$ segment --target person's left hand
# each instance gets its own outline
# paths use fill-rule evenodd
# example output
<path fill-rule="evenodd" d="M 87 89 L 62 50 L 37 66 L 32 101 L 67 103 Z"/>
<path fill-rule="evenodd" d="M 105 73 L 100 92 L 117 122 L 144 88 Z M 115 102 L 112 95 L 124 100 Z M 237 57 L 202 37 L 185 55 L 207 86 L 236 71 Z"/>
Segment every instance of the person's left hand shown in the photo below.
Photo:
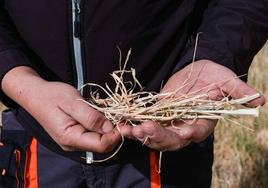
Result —
<path fill-rule="evenodd" d="M 232 97 L 233 98 L 239 98 L 257 93 L 259 93 L 237 77 L 231 70 L 218 64 L 208 60 L 201 60 L 194 63 L 194 66 L 191 64 L 174 74 L 167 82 L 161 92 L 166 92 L 173 91 L 185 84 L 185 80 L 187 80 L 187 86 L 179 90 L 178 95 L 194 92 L 201 90 L 200 93 L 205 92 L 207 93 L 210 99 L 219 100 L 223 97 L 223 93 Z M 172 151 L 180 149 L 186 146 L 191 142 L 195 142 L 198 143 L 206 139 L 214 130 L 217 121 L 205 119 L 197 119 L 191 121 L 181 122 L 183 121 L 172 122 L 172 125 L 164 127 L 153 121 L 148 121 L 131 129 L 127 128 L 122 130 L 123 134 L 128 137 L 134 137 L 142 142 L 150 148 L 162 151 Z M 265 104 L 265 98 L 262 96 L 250 102 L 248 106 L 254 107 Z M 205 86 L 207 90 L 202 90 Z"/>

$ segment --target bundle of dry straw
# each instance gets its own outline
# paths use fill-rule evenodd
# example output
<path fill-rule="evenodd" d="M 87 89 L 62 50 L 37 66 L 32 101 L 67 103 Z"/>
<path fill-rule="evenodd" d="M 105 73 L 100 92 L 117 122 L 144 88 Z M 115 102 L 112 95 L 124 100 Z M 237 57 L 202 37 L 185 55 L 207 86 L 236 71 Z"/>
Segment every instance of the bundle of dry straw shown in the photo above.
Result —
<path fill-rule="evenodd" d="M 258 98 L 261 94 L 257 94 L 250 96 L 246 96 L 242 98 L 229 100 L 229 96 L 223 96 L 221 100 L 211 100 L 206 92 L 200 94 L 200 89 L 198 92 L 194 92 L 182 95 L 177 95 L 189 82 L 185 81 L 181 87 L 173 91 L 162 93 L 151 92 L 143 91 L 143 88 L 136 77 L 135 69 L 126 70 L 126 65 L 132 50 L 130 50 L 122 68 L 121 63 L 121 50 L 120 53 L 120 69 L 113 72 L 111 75 L 115 83 L 115 88 L 111 89 L 108 85 L 104 87 L 94 83 L 88 83 L 84 85 L 82 89 L 89 86 L 91 87 L 90 98 L 84 101 L 93 108 L 103 113 L 107 119 L 109 119 L 115 126 L 122 122 L 126 122 L 134 126 L 148 120 L 152 120 L 157 122 L 163 126 L 170 124 L 170 122 L 175 121 L 201 118 L 217 120 L 221 119 L 233 121 L 226 116 L 239 116 L 243 115 L 258 116 L 259 112 L 259 108 L 247 108 L 243 105 L 254 99 Z M 124 82 L 124 75 L 129 73 L 132 77 L 132 82 Z M 100 90 L 106 94 L 106 98 L 100 98 Z M 138 86 L 139 88 L 138 92 L 135 92 Z"/>
<path fill-rule="evenodd" d="M 258 98 L 261 94 L 256 94 L 238 99 L 231 99 L 223 94 L 221 100 L 211 100 L 209 97 L 207 88 L 211 88 L 209 86 L 197 91 L 185 94 L 180 94 L 182 89 L 193 82 L 188 80 L 192 73 L 190 71 L 187 79 L 183 82 L 182 86 L 173 91 L 161 93 L 143 91 L 143 88 L 136 76 L 136 72 L 134 68 L 127 70 L 126 66 L 130 56 L 131 50 L 128 51 L 127 57 L 122 67 L 122 57 L 121 50 L 118 48 L 120 55 L 119 65 L 120 69 L 112 72 L 111 76 L 115 83 L 114 90 L 107 83 L 104 87 L 98 84 L 92 83 L 85 84 L 81 89 L 82 90 L 86 87 L 90 87 L 90 98 L 83 101 L 93 108 L 104 114 L 106 118 L 110 120 L 120 132 L 118 125 L 123 122 L 136 126 L 146 121 L 151 120 L 157 122 L 162 126 L 173 125 L 173 121 L 183 121 L 191 119 L 194 120 L 198 118 L 202 118 L 216 120 L 227 120 L 239 125 L 242 125 L 233 120 L 229 117 L 246 115 L 258 117 L 259 113 L 259 108 L 248 108 L 243 105 L 254 99 Z M 93 160 L 85 159 L 90 163 L 98 163 L 107 161 L 116 155 L 124 143 L 124 138 L 122 135 L 122 142 L 112 155 L 102 160 Z M 191 70 L 192 70 L 194 65 L 198 36 L 197 37 L 195 48 Z M 162 152 L 160 150 L 159 167 L 158 171 L 160 174 Z M 127 74 L 131 76 L 132 81 L 125 81 L 124 79 Z M 100 97 L 100 93 L 103 93 L 107 96 L 103 98 Z M 231 80 L 223 80 L 222 84 Z M 251 128 L 245 127 L 247 129 L 252 130 Z M 237 77 L 232 78 L 237 80 Z"/>

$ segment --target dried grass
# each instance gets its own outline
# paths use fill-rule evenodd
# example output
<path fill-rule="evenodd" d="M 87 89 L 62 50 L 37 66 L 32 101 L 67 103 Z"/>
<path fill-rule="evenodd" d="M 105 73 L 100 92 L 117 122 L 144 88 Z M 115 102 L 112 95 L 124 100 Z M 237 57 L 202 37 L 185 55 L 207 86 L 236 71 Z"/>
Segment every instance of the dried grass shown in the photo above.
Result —
<path fill-rule="evenodd" d="M 187 94 L 182 94 L 181 92 L 187 85 L 192 83 L 186 79 L 183 85 L 176 90 L 163 93 L 150 92 L 144 91 L 142 86 L 137 78 L 135 69 L 126 70 L 126 66 L 131 53 L 131 49 L 122 68 L 120 62 L 120 69 L 112 72 L 111 76 L 115 84 L 115 88 L 113 90 L 107 83 L 104 87 L 94 83 L 87 83 L 81 88 L 90 87 L 90 98 L 83 101 L 93 108 L 101 112 L 115 125 L 124 122 L 135 126 L 149 120 L 155 121 L 164 126 L 170 125 L 172 121 L 184 121 L 190 119 L 194 119 L 201 118 L 217 120 L 222 119 L 231 121 L 231 119 L 221 115 L 238 116 L 247 115 L 254 116 L 258 116 L 259 108 L 247 108 L 242 105 L 247 103 L 254 99 L 258 98 L 260 94 L 256 94 L 238 99 L 229 100 L 229 97 L 223 95 L 221 100 L 211 100 L 208 93 L 212 85 L 203 88 L 197 91 L 191 92 Z M 125 74 L 130 74 L 132 77 L 132 81 L 124 81 Z M 101 94 L 99 93 L 105 93 L 106 97 L 100 98 Z M 231 80 L 224 80 L 220 83 L 225 83 Z M 237 79 L 236 77 L 231 79 Z"/>
<path fill-rule="evenodd" d="M 199 118 L 215 120 L 225 120 L 240 125 L 242 125 L 231 119 L 230 117 L 244 116 L 253 116 L 257 117 L 259 114 L 259 108 L 248 108 L 243 105 L 259 97 L 259 93 L 249 96 L 245 96 L 239 99 L 231 99 L 223 94 L 221 100 L 216 100 L 210 99 L 209 92 L 212 85 L 209 85 L 196 91 L 185 94 L 181 92 L 187 85 L 191 84 L 195 81 L 189 81 L 192 73 L 192 71 L 190 71 L 188 76 L 181 86 L 175 90 L 162 93 L 144 91 L 142 86 L 136 76 L 136 72 L 134 68 L 126 69 L 128 60 L 129 60 L 131 53 L 130 49 L 122 67 L 122 56 L 119 48 L 120 57 L 119 66 L 119 70 L 113 71 L 111 76 L 115 84 L 113 90 L 107 83 L 104 87 L 98 84 L 92 83 L 86 83 L 80 90 L 85 90 L 85 87 L 89 87 L 90 91 L 90 95 L 89 99 L 83 101 L 93 108 L 104 114 L 104 116 L 108 119 L 120 130 L 118 125 L 123 122 L 130 125 L 135 126 L 149 120 L 157 122 L 159 125 L 163 126 L 176 125 L 172 122 L 177 121 L 195 120 Z M 114 153 L 106 159 L 95 161 L 92 162 L 103 162 L 108 160 L 114 156 L 120 149 L 124 141 L 124 137 L 122 135 L 122 141 L 120 145 Z M 223 84 L 233 79 L 237 79 L 239 77 L 235 77 L 229 80 L 222 80 L 217 84 Z M 125 75 L 130 75 L 133 81 L 125 81 Z M 195 54 L 194 52 L 193 60 L 191 70 L 193 70 Z M 103 92 L 105 97 L 100 97 L 102 93 Z M 161 158 L 159 161 L 159 166 L 161 166 Z M 160 152 L 160 156 L 162 156 L 162 152 Z M 250 130 L 252 129 L 245 127 Z"/>

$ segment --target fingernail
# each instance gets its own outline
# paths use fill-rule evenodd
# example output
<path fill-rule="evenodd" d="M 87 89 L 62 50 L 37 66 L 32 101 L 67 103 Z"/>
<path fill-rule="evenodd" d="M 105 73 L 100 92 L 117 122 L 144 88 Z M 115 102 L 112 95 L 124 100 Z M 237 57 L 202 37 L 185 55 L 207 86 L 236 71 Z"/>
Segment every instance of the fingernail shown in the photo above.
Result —
<path fill-rule="evenodd" d="M 105 134 L 106 133 L 111 132 L 113 129 L 114 128 L 111 122 L 107 120 L 103 123 L 102 130 Z"/>

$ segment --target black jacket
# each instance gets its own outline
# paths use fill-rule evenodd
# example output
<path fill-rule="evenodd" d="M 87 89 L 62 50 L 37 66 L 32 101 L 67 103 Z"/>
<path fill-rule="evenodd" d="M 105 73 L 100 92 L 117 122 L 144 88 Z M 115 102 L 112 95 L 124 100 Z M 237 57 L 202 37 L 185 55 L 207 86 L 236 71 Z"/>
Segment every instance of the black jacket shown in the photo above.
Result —
<path fill-rule="evenodd" d="M 7 71 L 17 66 L 24 65 L 32 67 L 41 74 L 44 79 L 52 81 L 62 81 L 78 87 L 87 82 L 94 82 L 102 85 L 110 80 L 109 73 L 118 68 L 119 55 L 116 46 L 120 46 L 125 56 L 130 47 L 134 50 L 128 66 L 137 69 L 137 76 L 148 91 L 159 91 L 162 81 L 166 81 L 175 71 L 179 70 L 192 60 L 194 40 L 197 32 L 202 32 L 198 45 L 197 59 L 208 59 L 232 69 L 236 74 L 241 75 L 247 72 L 250 64 L 254 56 L 266 41 L 268 34 L 268 17 L 267 12 L 268 0 L 162 0 L 111 0 L 107 1 L 87 0 L 0 0 L 0 82 Z M 26 111 L 19 107 L 1 91 L 1 99 L 7 106 L 15 109 L 18 120 L 42 143 L 53 150 L 65 154 L 51 139 L 38 124 Z"/>

